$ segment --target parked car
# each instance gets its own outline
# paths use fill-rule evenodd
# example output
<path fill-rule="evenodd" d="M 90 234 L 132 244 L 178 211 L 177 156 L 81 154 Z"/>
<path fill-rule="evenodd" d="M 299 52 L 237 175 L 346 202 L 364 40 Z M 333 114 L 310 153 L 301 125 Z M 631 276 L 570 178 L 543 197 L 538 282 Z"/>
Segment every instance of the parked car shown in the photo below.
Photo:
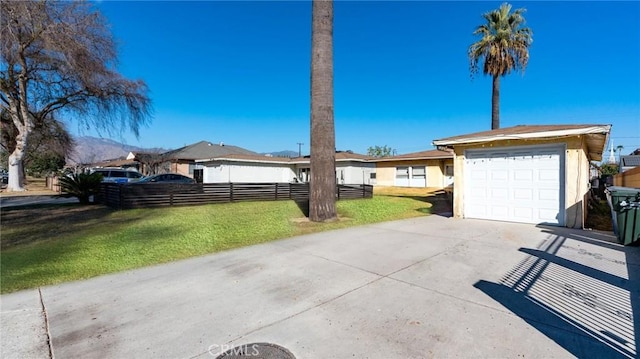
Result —
<path fill-rule="evenodd" d="M 0 171 L 0 184 L 1 188 L 3 188 L 7 187 L 8 183 L 8 172 L 5 171 L 5 170 L 1 170 L 3 171 Z"/>
<path fill-rule="evenodd" d="M 134 182 L 140 180 L 145 176 L 134 170 L 130 170 L 121 168 L 100 168 L 95 170 L 91 173 L 100 173 L 103 177 L 102 182 L 119 183 L 125 183 Z"/>
<path fill-rule="evenodd" d="M 163 183 L 173 183 L 190 184 L 194 184 L 196 183 L 195 179 L 180 174 L 172 173 L 168 173 L 164 174 L 159 174 L 146 177 L 140 180 L 135 182 L 135 184 Z"/>

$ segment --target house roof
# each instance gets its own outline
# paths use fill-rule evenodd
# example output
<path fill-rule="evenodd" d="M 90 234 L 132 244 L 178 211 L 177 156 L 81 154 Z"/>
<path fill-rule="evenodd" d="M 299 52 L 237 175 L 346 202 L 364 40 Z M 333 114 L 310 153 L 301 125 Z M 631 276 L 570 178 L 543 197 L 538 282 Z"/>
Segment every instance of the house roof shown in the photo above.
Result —
<path fill-rule="evenodd" d="M 95 163 L 91 166 L 96 167 L 117 167 L 130 166 L 134 166 L 138 164 L 136 161 L 124 158 L 118 158 L 120 159 L 115 159 L 107 160 Z"/>
<path fill-rule="evenodd" d="M 279 157 L 269 156 L 257 154 L 230 154 L 219 157 L 201 160 L 196 162 L 204 162 L 218 160 L 243 161 L 241 162 L 269 163 L 290 163 L 292 159 L 285 157 Z"/>
<path fill-rule="evenodd" d="M 640 166 L 640 155 L 628 155 L 626 156 L 621 156 L 620 158 L 621 164 L 622 162 L 622 167 L 633 167 Z"/>
<path fill-rule="evenodd" d="M 587 136 L 587 151 L 590 158 L 597 161 L 602 160 L 602 154 L 610 132 L 611 125 L 582 124 L 584 125 L 522 125 L 494 130 L 480 132 L 445 138 L 433 141 L 433 145 L 451 148 L 457 145 L 462 145 L 476 143 L 484 143 L 503 140 L 534 139 L 547 139 L 583 135 Z"/>
<path fill-rule="evenodd" d="M 206 141 L 202 141 L 174 150 L 164 153 L 167 158 L 179 160 L 190 160 L 209 159 L 234 154 L 258 155 L 255 152 L 239 147 L 231 145 L 227 145 L 222 143 L 216 144 Z"/>
<path fill-rule="evenodd" d="M 195 162 L 204 162 L 225 160 L 246 162 L 269 163 L 282 163 L 293 164 L 310 163 L 310 157 L 308 156 L 294 158 L 278 157 L 269 156 L 257 154 L 256 153 L 250 154 L 235 153 L 231 154 L 199 159 Z M 349 161 L 354 161 L 367 162 L 371 157 L 355 153 L 339 151 L 335 154 L 336 162 Z"/>
<path fill-rule="evenodd" d="M 453 153 L 449 151 L 439 150 L 427 150 L 423 151 L 405 154 L 400 155 L 377 158 L 370 160 L 373 162 L 384 162 L 388 161 L 409 160 L 414 160 L 437 159 L 444 159 L 453 158 Z"/>

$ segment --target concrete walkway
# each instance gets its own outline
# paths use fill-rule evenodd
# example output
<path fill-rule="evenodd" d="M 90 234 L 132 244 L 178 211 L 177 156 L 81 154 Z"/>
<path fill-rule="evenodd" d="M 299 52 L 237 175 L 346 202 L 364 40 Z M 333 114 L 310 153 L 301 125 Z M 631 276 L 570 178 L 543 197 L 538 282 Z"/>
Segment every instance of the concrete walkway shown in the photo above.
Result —
<path fill-rule="evenodd" d="M 25 291 L 2 296 L 2 358 L 49 357 L 48 329 L 55 358 L 213 358 L 231 347 L 252 343 L 273 343 L 288 349 L 297 358 L 429 358 L 434 357 L 533 358 L 595 358 L 636 357 L 640 327 L 640 249 L 618 246 L 611 236 L 585 231 L 498 222 L 454 219 L 431 216 L 303 236 L 168 264 L 40 289 Z M 48 326 L 43 321 L 43 304 L 48 318 Z"/>
<path fill-rule="evenodd" d="M 5 195 L 0 196 L 0 209 L 23 206 L 35 205 L 52 204 L 57 204 L 78 203 L 78 199 L 74 197 L 64 197 L 60 195 L 36 195 L 27 194 L 23 195 L 13 195 L 9 196 Z"/>

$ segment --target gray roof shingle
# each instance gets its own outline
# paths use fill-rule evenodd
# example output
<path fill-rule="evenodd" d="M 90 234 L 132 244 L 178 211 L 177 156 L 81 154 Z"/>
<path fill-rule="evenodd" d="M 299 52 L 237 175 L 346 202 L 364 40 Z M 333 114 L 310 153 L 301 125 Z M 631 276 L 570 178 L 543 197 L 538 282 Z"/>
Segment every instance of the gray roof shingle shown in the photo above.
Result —
<path fill-rule="evenodd" d="M 171 151 L 165 153 L 164 155 L 171 159 L 182 160 L 192 160 L 209 159 L 233 154 L 254 155 L 258 155 L 257 153 L 237 146 L 222 144 L 216 144 L 206 141 L 202 141 Z"/>
<path fill-rule="evenodd" d="M 629 155 L 625 156 L 621 156 L 621 160 L 623 168 L 624 167 L 631 167 L 640 166 L 640 155 Z"/>

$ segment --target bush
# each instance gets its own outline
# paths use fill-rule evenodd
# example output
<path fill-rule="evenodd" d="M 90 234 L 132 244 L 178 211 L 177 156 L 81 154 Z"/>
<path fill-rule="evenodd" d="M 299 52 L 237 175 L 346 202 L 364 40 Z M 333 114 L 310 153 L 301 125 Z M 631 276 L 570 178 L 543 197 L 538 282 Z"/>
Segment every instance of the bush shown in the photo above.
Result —
<path fill-rule="evenodd" d="M 90 204 L 89 197 L 95 195 L 99 192 L 102 175 L 97 173 L 88 174 L 84 173 L 74 174 L 61 177 L 59 181 L 62 192 L 64 192 L 68 195 L 77 197 L 81 204 Z"/>

